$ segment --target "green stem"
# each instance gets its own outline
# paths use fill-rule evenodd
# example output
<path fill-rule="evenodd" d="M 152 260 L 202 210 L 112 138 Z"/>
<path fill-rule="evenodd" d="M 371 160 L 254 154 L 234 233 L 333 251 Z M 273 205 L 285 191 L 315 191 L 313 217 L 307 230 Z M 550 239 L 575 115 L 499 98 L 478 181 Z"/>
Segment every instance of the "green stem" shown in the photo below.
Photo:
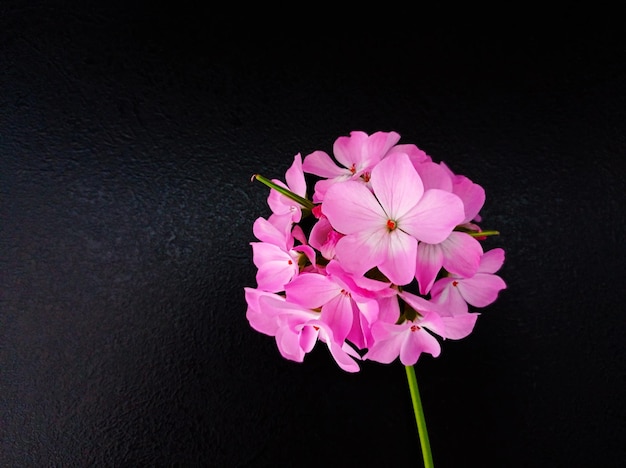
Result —
<path fill-rule="evenodd" d="M 264 177 L 259 174 L 254 174 L 252 177 L 253 181 L 255 179 L 259 181 L 268 187 L 275 190 L 285 196 L 291 199 L 306 209 L 312 210 L 314 206 L 312 202 L 294 193 L 287 189 L 276 184 L 270 180 Z"/>
<path fill-rule="evenodd" d="M 434 467 L 428 434 L 424 414 L 417 383 L 414 367 L 412 366 L 405 366 L 408 382 L 412 400 L 415 417 L 417 425 L 423 458 L 425 468 L 432 468 Z"/>
<path fill-rule="evenodd" d="M 469 236 L 476 237 L 480 237 L 495 236 L 500 234 L 499 231 L 491 230 L 486 230 L 488 231 L 484 231 L 476 232 L 478 231 L 468 232 Z"/>

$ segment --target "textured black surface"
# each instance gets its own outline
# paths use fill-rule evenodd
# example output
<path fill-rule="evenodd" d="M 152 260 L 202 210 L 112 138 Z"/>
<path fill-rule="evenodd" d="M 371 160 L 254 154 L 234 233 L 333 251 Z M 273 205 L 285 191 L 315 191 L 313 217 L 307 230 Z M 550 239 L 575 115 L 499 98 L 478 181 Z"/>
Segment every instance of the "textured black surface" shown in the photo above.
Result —
<path fill-rule="evenodd" d="M 331 148 L 335 138 L 352 130 L 393 130 L 487 189 L 483 226 L 503 232 L 489 242 L 508 251 L 502 274 L 509 286 L 496 303 L 484 310 L 474 333 L 462 341 L 445 343 L 439 359 L 422 358 L 417 368 L 436 464 L 441 467 L 622 466 L 626 465 L 624 386 L 624 157 L 626 149 L 625 45 L 606 14 L 592 30 L 589 17 L 565 12 L 557 23 L 484 25 L 418 16 L 405 22 L 401 10 L 359 21 L 326 12 L 260 23 L 251 31 L 240 16 L 216 15 L 208 5 L 186 2 L 165 6 L 135 4 L 33 1 L 0 3 L 0 464 L 4 466 L 418 466 L 420 455 L 403 367 L 366 364 L 358 375 L 343 374 L 321 347 L 299 365 L 281 359 L 272 340 L 249 329 L 242 287 L 255 285 L 251 257 L 252 221 L 268 214 L 265 187 L 249 182 L 252 173 L 281 178 L 296 153 Z"/>

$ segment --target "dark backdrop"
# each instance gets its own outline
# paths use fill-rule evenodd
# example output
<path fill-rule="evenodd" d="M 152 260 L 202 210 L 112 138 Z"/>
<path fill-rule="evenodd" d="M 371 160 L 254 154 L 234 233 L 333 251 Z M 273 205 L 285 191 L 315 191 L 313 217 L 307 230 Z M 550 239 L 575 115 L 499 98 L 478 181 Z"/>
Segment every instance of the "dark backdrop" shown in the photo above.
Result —
<path fill-rule="evenodd" d="M 446 341 L 440 358 L 423 357 L 416 367 L 437 466 L 554 467 L 626 465 L 624 386 L 624 256 L 625 46 L 609 13 L 561 11 L 555 19 L 531 20 L 539 14 L 469 12 L 454 17 L 400 9 L 357 11 L 345 16 L 304 5 L 295 10 L 253 12 L 235 5 L 233 14 L 217 13 L 206 3 L 147 4 L 30 1 L 0 3 L 0 463 L 4 466 L 419 466 L 420 454 L 404 370 L 398 362 L 388 366 L 366 363 L 359 374 L 342 373 L 321 346 L 300 365 L 281 359 L 273 340 L 252 330 L 245 319 L 244 286 L 255 286 L 250 246 L 253 219 L 269 214 L 266 188 L 249 180 L 254 172 L 281 179 L 297 152 L 331 151 L 334 139 L 353 130 L 392 131 L 486 187 L 483 227 L 503 233 L 489 243 L 508 252 L 501 274 L 509 286 L 495 303 L 483 310 L 474 333 L 462 341 Z"/>

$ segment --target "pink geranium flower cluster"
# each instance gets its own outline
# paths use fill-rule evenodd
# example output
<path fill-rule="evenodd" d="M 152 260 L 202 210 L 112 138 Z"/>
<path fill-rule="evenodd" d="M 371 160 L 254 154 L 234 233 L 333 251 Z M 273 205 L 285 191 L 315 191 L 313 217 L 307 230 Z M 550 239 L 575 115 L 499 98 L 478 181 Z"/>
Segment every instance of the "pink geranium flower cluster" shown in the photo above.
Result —
<path fill-rule="evenodd" d="M 414 144 L 398 144 L 401 136 L 394 132 L 379 132 L 369 135 L 359 130 L 335 140 L 333 148 L 334 160 L 324 151 L 316 151 L 303 158 L 298 153 L 283 180 L 265 181 L 272 187 L 268 199 L 271 216 L 255 220 L 253 232 L 258 242 L 252 242 L 253 261 L 257 269 L 257 288 L 245 288 L 248 321 L 255 330 L 274 337 L 280 353 L 287 359 L 301 362 L 319 341 L 326 345 L 339 367 L 349 372 L 358 372 L 361 359 L 389 363 L 398 358 L 406 367 L 415 364 L 422 353 L 438 356 L 441 350 L 440 339 L 461 339 L 472 332 L 478 315 L 473 309 L 490 305 L 507 285 L 496 273 L 505 261 L 501 247 L 485 251 L 481 242 L 494 231 L 481 230 L 479 212 L 485 201 L 485 189 L 464 176 L 453 173 L 443 162 L 437 163 Z M 312 197 L 308 198 L 307 180 L 313 180 Z"/>

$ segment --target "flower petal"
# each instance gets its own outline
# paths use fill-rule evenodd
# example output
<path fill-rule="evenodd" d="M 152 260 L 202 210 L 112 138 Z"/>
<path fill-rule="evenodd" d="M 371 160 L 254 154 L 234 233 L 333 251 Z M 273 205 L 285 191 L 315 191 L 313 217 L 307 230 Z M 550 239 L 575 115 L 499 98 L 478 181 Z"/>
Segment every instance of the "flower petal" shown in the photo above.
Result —
<path fill-rule="evenodd" d="M 306 194 L 306 183 L 302 166 L 302 159 L 300 153 L 299 153 L 294 157 L 294 161 L 290 167 L 286 172 L 285 179 L 290 190 L 294 193 L 305 198 Z"/>
<path fill-rule="evenodd" d="M 252 328 L 261 333 L 271 336 L 275 336 L 279 326 L 276 316 L 278 312 L 274 313 L 269 313 L 265 310 L 262 310 L 258 299 L 263 296 L 269 296 L 274 297 L 278 300 L 283 300 L 280 296 L 257 289 L 249 288 L 244 288 L 245 292 L 245 298 L 248 305 L 246 316 Z"/>
<path fill-rule="evenodd" d="M 419 240 L 431 244 L 437 244 L 442 242 L 449 236 L 452 231 L 464 218 L 463 204 L 457 196 L 448 192 L 436 189 L 426 190 L 416 206 L 399 221 L 399 225 L 402 229 L 415 237 Z"/>
<path fill-rule="evenodd" d="M 336 139 L 333 145 L 333 153 L 338 162 L 347 168 L 355 167 L 361 163 L 362 159 L 362 148 L 366 143 L 368 138 L 367 134 L 361 131 L 352 131 L 349 136 L 342 136 Z"/>
<path fill-rule="evenodd" d="M 363 170 L 371 167 L 380 161 L 388 152 L 400 139 L 400 135 L 395 132 L 385 132 L 379 131 L 369 136 L 362 151 L 362 158 L 360 166 Z"/>
<path fill-rule="evenodd" d="M 480 314 L 476 313 L 469 313 L 450 317 L 441 317 L 445 327 L 445 333 L 443 337 L 451 339 L 460 339 L 469 335 L 473 330 L 477 319 Z"/>
<path fill-rule="evenodd" d="M 484 307 L 495 301 L 500 291 L 506 288 L 506 284 L 499 276 L 491 274 L 477 273 L 474 277 L 460 280 L 457 287 L 466 302 L 476 307 Z"/>
<path fill-rule="evenodd" d="M 473 237 L 466 233 L 460 232 L 452 232 L 448 238 L 440 244 L 443 254 L 443 267 L 449 272 L 467 278 L 472 277 L 478 270 L 483 252 L 480 242 Z"/>
<path fill-rule="evenodd" d="M 445 191 L 452 192 L 453 186 L 452 178 L 446 170 L 437 163 L 431 161 L 427 161 L 419 164 L 414 165 L 424 185 L 424 190 L 435 189 L 440 189 Z"/>
<path fill-rule="evenodd" d="M 373 345 L 363 357 L 364 360 L 370 360 L 386 364 L 388 364 L 395 360 L 399 355 L 402 344 L 404 339 L 402 326 L 378 321 L 372 327 L 372 333 L 375 340 Z"/>
<path fill-rule="evenodd" d="M 270 292 L 279 292 L 284 290 L 284 286 L 292 280 L 298 273 L 298 267 L 297 260 L 290 256 L 289 254 L 273 244 L 257 242 L 252 242 L 251 245 L 253 249 L 253 262 L 258 269 L 256 276 L 258 287 L 263 290 Z"/>
<path fill-rule="evenodd" d="M 431 290 L 432 301 L 440 306 L 440 312 L 442 316 L 451 316 L 460 314 L 464 314 L 468 312 L 468 307 L 467 303 L 461 294 L 458 288 L 459 280 L 452 278 L 443 278 L 436 281 Z M 453 285 L 456 281 L 457 286 Z"/>
<path fill-rule="evenodd" d="M 441 349 L 440 345 L 436 338 L 420 327 L 414 331 L 410 328 L 405 333 L 405 338 L 401 345 L 399 357 L 403 365 L 408 366 L 414 365 L 418 360 L 421 353 L 427 353 L 435 357 L 439 356 Z"/>
<path fill-rule="evenodd" d="M 415 277 L 418 281 L 420 294 L 426 295 L 430 290 L 437 276 L 443 265 L 443 251 L 440 246 L 442 244 L 429 244 L 422 242 L 420 242 L 417 249 L 417 253 Z"/>
<path fill-rule="evenodd" d="M 417 240 L 413 237 L 397 229 L 386 234 L 388 245 L 386 252 L 386 257 L 378 266 L 381 272 L 393 283 L 399 285 L 405 285 L 411 282 L 414 278 L 417 250 Z"/>
<path fill-rule="evenodd" d="M 384 159 L 372 169 L 370 182 L 375 195 L 386 214 L 389 218 L 398 221 L 418 203 L 423 193 L 423 184 L 413 165 L 406 154 L 398 153 Z"/>
<path fill-rule="evenodd" d="M 346 174 L 351 174 L 347 170 L 338 166 L 325 151 L 315 151 L 305 157 L 302 166 L 304 172 L 309 173 L 326 178 L 331 178 Z"/>
<path fill-rule="evenodd" d="M 315 273 L 305 273 L 300 275 L 288 284 L 285 287 L 286 296 L 288 301 L 302 306 L 303 307 L 313 309 L 321 307 L 335 297 L 340 294 L 341 287 L 334 282 L 327 276 Z"/>
<path fill-rule="evenodd" d="M 330 301 L 325 304 L 322 308 L 321 320 L 328 324 L 333 332 L 333 337 L 339 342 L 343 342 L 351 329 L 354 317 L 353 304 L 349 296 L 342 294 L 338 294 Z"/>
<path fill-rule="evenodd" d="M 334 229 L 343 234 L 360 233 L 386 227 L 387 218 L 379 203 L 371 192 L 361 183 L 354 181 L 333 184 L 326 193 L 322 209 Z"/>
<path fill-rule="evenodd" d="M 464 176 L 457 176 L 453 188 L 453 192 L 461 198 L 464 204 L 465 218 L 462 224 L 473 221 L 477 217 L 485 202 L 486 196 L 484 188 Z"/>
<path fill-rule="evenodd" d="M 345 270 L 356 275 L 362 275 L 372 268 L 381 264 L 386 258 L 388 249 L 389 233 L 385 227 L 374 232 L 362 232 L 342 237 L 337 243 L 335 249 L 336 257 Z"/>
<path fill-rule="evenodd" d="M 480 265 L 477 272 L 484 273 L 494 273 L 498 271 L 502 266 L 505 258 L 505 251 L 501 248 L 494 248 L 484 253 L 481 259 Z"/>

